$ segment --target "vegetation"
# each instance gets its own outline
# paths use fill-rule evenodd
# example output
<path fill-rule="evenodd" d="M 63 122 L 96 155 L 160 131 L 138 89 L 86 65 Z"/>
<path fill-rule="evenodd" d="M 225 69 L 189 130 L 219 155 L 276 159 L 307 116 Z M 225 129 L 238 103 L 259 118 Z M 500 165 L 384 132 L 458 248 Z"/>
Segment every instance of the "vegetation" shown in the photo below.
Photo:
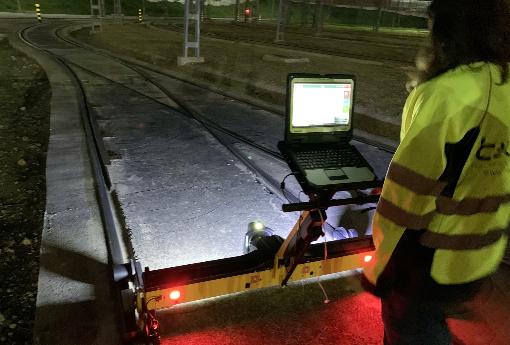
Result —
<path fill-rule="evenodd" d="M 90 0 L 36 0 L 41 6 L 42 13 L 72 14 L 81 14 L 83 15 L 90 14 Z M 167 1 L 153 2 L 145 1 L 146 11 L 151 15 L 159 15 L 163 16 L 167 14 L 171 16 L 179 14 L 182 15 L 182 4 Z M 123 14 L 131 16 L 138 15 L 138 9 L 142 7 L 142 0 L 121 0 L 121 4 L 123 9 Z M 2 0 L 0 3 L 0 11 L 16 12 L 18 9 L 18 4 L 17 0 Z M 22 12 L 29 12 L 34 10 L 34 6 L 35 0 L 19 0 L 21 5 Z M 113 12 L 113 0 L 105 0 L 106 11 L 107 15 Z"/>
<path fill-rule="evenodd" d="M 0 38 L 0 196 L 0 285 L 0 344 L 32 344 L 32 329 L 35 315 L 40 252 L 40 242 L 45 209 L 46 193 L 45 175 L 46 159 L 49 131 L 50 103 L 51 93 L 49 83 L 43 70 L 31 59 L 8 45 L 7 41 Z"/>

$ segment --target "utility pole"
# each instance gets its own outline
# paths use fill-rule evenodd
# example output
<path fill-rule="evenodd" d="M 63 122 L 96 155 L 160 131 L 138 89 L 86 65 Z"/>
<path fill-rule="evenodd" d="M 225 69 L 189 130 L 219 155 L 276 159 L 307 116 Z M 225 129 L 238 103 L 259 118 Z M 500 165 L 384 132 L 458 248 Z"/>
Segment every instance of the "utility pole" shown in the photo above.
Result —
<path fill-rule="evenodd" d="M 397 5 L 397 27 L 400 27 L 401 13 L 401 0 L 398 0 Z"/>
<path fill-rule="evenodd" d="M 255 10 L 253 12 L 253 18 L 256 23 L 259 21 L 260 15 L 260 0 L 256 0 L 255 3 Z"/>
<path fill-rule="evenodd" d="M 17 0 L 17 4 L 18 12 L 22 12 L 21 0 Z"/>
<path fill-rule="evenodd" d="M 302 0 L 300 8 L 301 10 L 301 17 L 300 19 L 302 27 L 305 27 L 307 24 L 308 11 L 307 0 Z"/>
<path fill-rule="evenodd" d="M 380 28 L 382 19 L 383 6 L 385 1 L 383 0 L 377 0 L 378 11 L 375 26 L 374 24 L 373 31 L 374 31 L 378 32 Z"/>
<path fill-rule="evenodd" d="M 145 0 L 142 0 L 142 12 L 144 17 L 147 17 L 145 2 Z"/>
<path fill-rule="evenodd" d="M 284 40 L 284 33 L 286 16 L 284 12 L 285 12 L 285 7 L 286 7 L 284 3 L 285 0 L 280 0 L 279 3 L 279 7 L 277 23 L 277 27 L 276 36 L 274 42 L 280 42 Z"/>
<path fill-rule="evenodd" d="M 236 0 L 235 8 L 235 12 L 234 19 L 236 23 L 239 22 L 239 14 L 240 0 Z"/>
<path fill-rule="evenodd" d="M 204 58 L 200 56 L 200 20 L 201 0 L 185 0 L 184 25 L 184 43 L 183 56 L 179 56 L 177 60 L 178 65 L 182 66 L 189 63 L 200 63 L 204 62 Z M 190 40 L 190 21 L 194 24 L 195 30 L 194 35 L 194 40 Z M 195 49 L 195 56 L 188 56 L 188 49 Z"/>
<path fill-rule="evenodd" d="M 91 32 L 94 33 L 101 32 L 102 30 L 103 18 L 104 18 L 105 10 L 104 0 L 90 0 L 91 13 L 92 21 Z"/>
<path fill-rule="evenodd" d="M 200 6 L 201 20 L 202 24 L 205 21 L 210 19 L 210 15 L 209 14 L 207 0 L 199 0 L 200 2 Z"/>
<path fill-rule="evenodd" d="M 323 21 L 323 0 L 316 0 L 314 15 L 314 20 L 313 25 L 315 29 L 315 34 L 316 36 L 320 36 L 322 31 Z"/>
<path fill-rule="evenodd" d="M 250 0 L 245 0 L 243 14 L 244 12 L 244 22 L 246 23 L 248 20 L 248 16 L 250 12 L 249 8 L 248 7 L 248 1 Z"/>
<path fill-rule="evenodd" d="M 114 5 L 113 12 L 113 19 L 114 23 L 121 24 L 122 24 L 123 21 L 123 17 L 121 4 L 121 0 L 114 0 L 113 5 Z"/>

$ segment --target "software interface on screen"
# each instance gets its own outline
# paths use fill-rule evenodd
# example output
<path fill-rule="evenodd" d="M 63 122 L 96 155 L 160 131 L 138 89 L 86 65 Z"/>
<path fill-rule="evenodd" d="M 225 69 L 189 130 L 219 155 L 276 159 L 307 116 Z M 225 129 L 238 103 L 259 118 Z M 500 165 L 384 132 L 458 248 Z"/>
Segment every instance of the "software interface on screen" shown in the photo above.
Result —
<path fill-rule="evenodd" d="M 292 109 L 292 127 L 308 127 L 331 126 L 345 126 L 349 125 L 350 119 L 350 110 L 352 102 L 352 83 L 341 83 L 337 84 L 327 83 L 301 83 L 297 82 L 293 84 Z"/>

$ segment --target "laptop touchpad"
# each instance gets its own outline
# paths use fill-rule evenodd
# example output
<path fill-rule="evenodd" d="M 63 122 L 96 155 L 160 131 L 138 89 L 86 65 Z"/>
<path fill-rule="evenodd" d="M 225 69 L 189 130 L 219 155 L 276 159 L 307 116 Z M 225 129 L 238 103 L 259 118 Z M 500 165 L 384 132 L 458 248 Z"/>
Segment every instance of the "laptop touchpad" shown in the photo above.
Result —
<path fill-rule="evenodd" d="M 348 179 L 348 177 L 344 171 L 342 169 L 338 168 L 333 168 L 335 169 L 324 169 L 324 171 L 326 175 L 330 180 L 335 181 Z"/>

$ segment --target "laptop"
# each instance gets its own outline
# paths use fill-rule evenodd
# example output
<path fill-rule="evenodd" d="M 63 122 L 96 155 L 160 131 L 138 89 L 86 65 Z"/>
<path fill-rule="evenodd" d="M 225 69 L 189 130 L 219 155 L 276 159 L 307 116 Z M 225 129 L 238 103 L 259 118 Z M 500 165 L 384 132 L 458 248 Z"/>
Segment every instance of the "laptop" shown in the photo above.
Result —
<path fill-rule="evenodd" d="M 279 144 L 280 149 L 289 162 L 291 169 L 297 169 L 308 185 L 315 188 L 334 187 L 338 190 L 351 187 L 362 187 L 365 182 L 375 181 L 377 178 L 372 168 L 360 153 L 350 142 L 353 137 L 353 116 L 355 85 L 355 77 L 350 75 L 289 74 L 287 82 L 287 97 L 285 138 L 284 142 Z"/>

